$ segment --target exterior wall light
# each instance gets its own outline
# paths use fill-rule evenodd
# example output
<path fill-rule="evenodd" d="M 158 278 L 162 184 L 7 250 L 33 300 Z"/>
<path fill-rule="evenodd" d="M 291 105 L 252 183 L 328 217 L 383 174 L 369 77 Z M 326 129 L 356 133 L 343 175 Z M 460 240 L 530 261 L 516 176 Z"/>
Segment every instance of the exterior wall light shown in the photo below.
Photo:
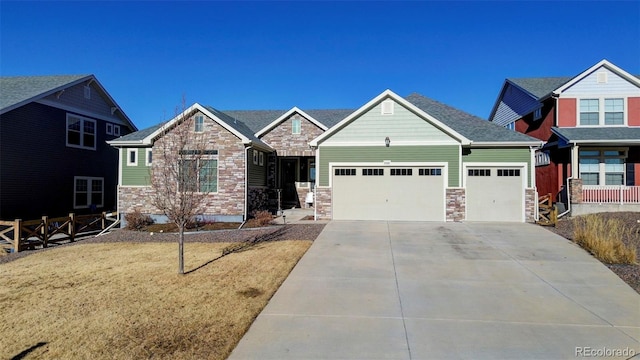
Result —
<path fill-rule="evenodd" d="M 385 139 L 385 146 L 388 147 L 390 146 L 390 139 L 391 138 L 387 137 Z"/>

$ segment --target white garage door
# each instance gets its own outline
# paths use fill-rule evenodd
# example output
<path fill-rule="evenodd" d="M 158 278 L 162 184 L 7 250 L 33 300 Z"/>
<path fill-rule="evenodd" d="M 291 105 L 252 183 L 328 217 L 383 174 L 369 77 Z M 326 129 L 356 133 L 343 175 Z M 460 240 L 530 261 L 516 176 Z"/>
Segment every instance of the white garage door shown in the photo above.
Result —
<path fill-rule="evenodd" d="M 523 167 L 508 167 L 485 166 L 481 167 L 466 167 L 466 207 L 467 213 L 466 220 L 471 221 L 499 221 L 524 222 L 524 181 L 525 173 Z"/>
<path fill-rule="evenodd" d="M 445 182 L 446 174 L 443 167 L 423 166 L 341 166 L 333 168 L 332 181 L 332 197 L 333 219 L 338 220 L 391 220 L 414 221 L 445 221 Z"/>

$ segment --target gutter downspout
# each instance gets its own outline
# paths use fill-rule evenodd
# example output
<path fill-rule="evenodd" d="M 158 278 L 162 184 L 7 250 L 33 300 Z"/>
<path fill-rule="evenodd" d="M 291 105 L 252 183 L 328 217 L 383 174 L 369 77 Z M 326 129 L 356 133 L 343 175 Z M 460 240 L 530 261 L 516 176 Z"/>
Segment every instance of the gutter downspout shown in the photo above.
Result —
<path fill-rule="evenodd" d="M 245 148 L 245 172 L 244 176 L 245 188 L 245 193 L 244 210 L 243 221 L 241 225 L 240 224 L 239 229 L 243 227 L 247 221 L 248 219 L 248 164 L 248 160 L 249 150 L 253 148 L 253 145 L 251 145 Z"/>

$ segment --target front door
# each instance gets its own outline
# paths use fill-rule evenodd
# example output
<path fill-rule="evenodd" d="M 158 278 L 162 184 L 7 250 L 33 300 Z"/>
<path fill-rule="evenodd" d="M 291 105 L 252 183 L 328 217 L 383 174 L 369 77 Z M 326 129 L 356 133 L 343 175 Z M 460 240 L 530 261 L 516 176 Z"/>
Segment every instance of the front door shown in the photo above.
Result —
<path fill-rule="evenodd" d="M 281 177 L 282 199 L 283 207 L 289 207 L 298 206 L 299 204 L 295 181 L 296 181 L 297 159 L 281 159 Z"/>

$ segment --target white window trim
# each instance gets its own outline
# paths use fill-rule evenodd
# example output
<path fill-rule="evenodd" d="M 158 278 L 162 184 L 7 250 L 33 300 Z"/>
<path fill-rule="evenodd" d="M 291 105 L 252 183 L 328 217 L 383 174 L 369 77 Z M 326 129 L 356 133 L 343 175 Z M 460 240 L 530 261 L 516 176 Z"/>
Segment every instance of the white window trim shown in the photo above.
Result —
<path fill-rule="evenodd" d="M 592 127 L 628 127 L 628 96 L 617 95 L 597 96 L 590 96 L 589 95 L 576 98 L 576 127 L 583 127 L 587 128 Z M 598 119 L 599 123 L 596 125 L 582 125 L 580 122 L 580 101 L 589 99 L 598 100 L 599 114 Z M 622 99 L 623 103 L 623 124 L 617 124 L 613 125 L 605 124 L 605 99 Z"/>
<path fill-rule="evenodd" d="M 113 135 L 116 136 L 120 136 L 120 127 L 121 126 L 113 124 Z"/>
<path fill-rule="evenodd" d="M 258 165 L 258 150 L 255 150 L 254 148 L 253 153 L 253 163 L 254 165 Z"/>
<path fill-rule="evenodd" d="M 74 148 L 92 150 L 96 150 L 96 145 L 98 141 L 97 130 L 97 121 L 95 120 L 74 114 L 68 113 L 66 115 L 65 130 L 66 142 L 66 146 Z M 69 121 L 70 117 L 80 119 L 80 145 L 72 144 L 69 143 Z M 84 122 L 92 122 L 94 125 L 94 143 L 92 147 L 84 146 Z"/>
<path fill-rule="evenodd" d="M 263 152 L 259 152 L 259 164 L 260 166 L 264 166 L 264 154 Z"/>
<path fill-rule="evenodd" d="M 114 133 L 114 124 L 110 123 L 106 123 L 106 130 L 105 130 L 107 135 L 113 135 Z"/>
<path fill-rule="evenodd" d="M 608 158 L 611 159 L 616 158 L 623 159 L 623 184 L 621 185 L 625 185 L 627 180 L 627 173 L 626 169 L 627 163 L 626 161 L 628 157 L 628 148 L 622 147 L 613 148 L 607 147 L 596 147 L 598 148 L 590 147 L 580 147 L 578 151 L 578 174 L 579 178 L 582 178 L 582 172 L 580 168 L 580 159 L 586 158 L 589 159 L 598 159 L 598 181 L 599 185 L 587 185 L 590 186 L 606 186 L 606 164 L 604 160 Z M 601 153 L 597 156 L 581 156 L 579 151 L 598 151 Z M 619 151 L 624 152 L 624 155 L 616 156 L 605 156 L 603 151 Z"/>
<path fill-rule="evenodd" d="M 194 132 L 199 133 L 205 132 L 204 131 L 204 116 L 202 115 L 196 115 L 194 121 Z M 198 124 L 200 120 L 201 122 L 201 127 L 199 131 L 198 129 Z"/>
<path fill-rule="evenodd" d="M 131 149 L 127 149 L 127 166 L 137 166 L 138 164 L 138 149 L 136 148 L 129 148 Z M 131 161 L 131 153 L 135 153 L 135 161 Z"/>
<path fill-rule="evenodd" d="M 153 159 L 153 155 L 152 148 L 147 148 L 145 154 L 145 161 L 147 166 L 148 166 L 152 165 Z M 151 158 L 151 161 L 148 160 Z"/>
<path fill-rule="evenodd" d="M 301 134 L 301 130 L 302 120 L 297 118 L 293 118 L 295 119 L 292 119 L 292 134 Z M 297 132 L 296 130 L 296 126 L 293 125 L 297 123 L 298 124 L 297 128 Z"/>
<path fill-rule="evenodd" d="M 104 177 L 92 177 L 78 176 L 74 176 L 74 180 L 73 186 L 74 190 L 73 195 L 73 209 L 80 209 L 89 208 L 91 204 L 92 184 L 93 180 L 101 180 L 102 184 L 100 204 L 92 204 L 99 208 L 104 207 Z M 79 205 L 81 206 L 76 205 L 77 188 L 76 187 L 78 179 L 85 180 L 87 181 L 87 200 L 88 204 L 84 205 Z"/>

